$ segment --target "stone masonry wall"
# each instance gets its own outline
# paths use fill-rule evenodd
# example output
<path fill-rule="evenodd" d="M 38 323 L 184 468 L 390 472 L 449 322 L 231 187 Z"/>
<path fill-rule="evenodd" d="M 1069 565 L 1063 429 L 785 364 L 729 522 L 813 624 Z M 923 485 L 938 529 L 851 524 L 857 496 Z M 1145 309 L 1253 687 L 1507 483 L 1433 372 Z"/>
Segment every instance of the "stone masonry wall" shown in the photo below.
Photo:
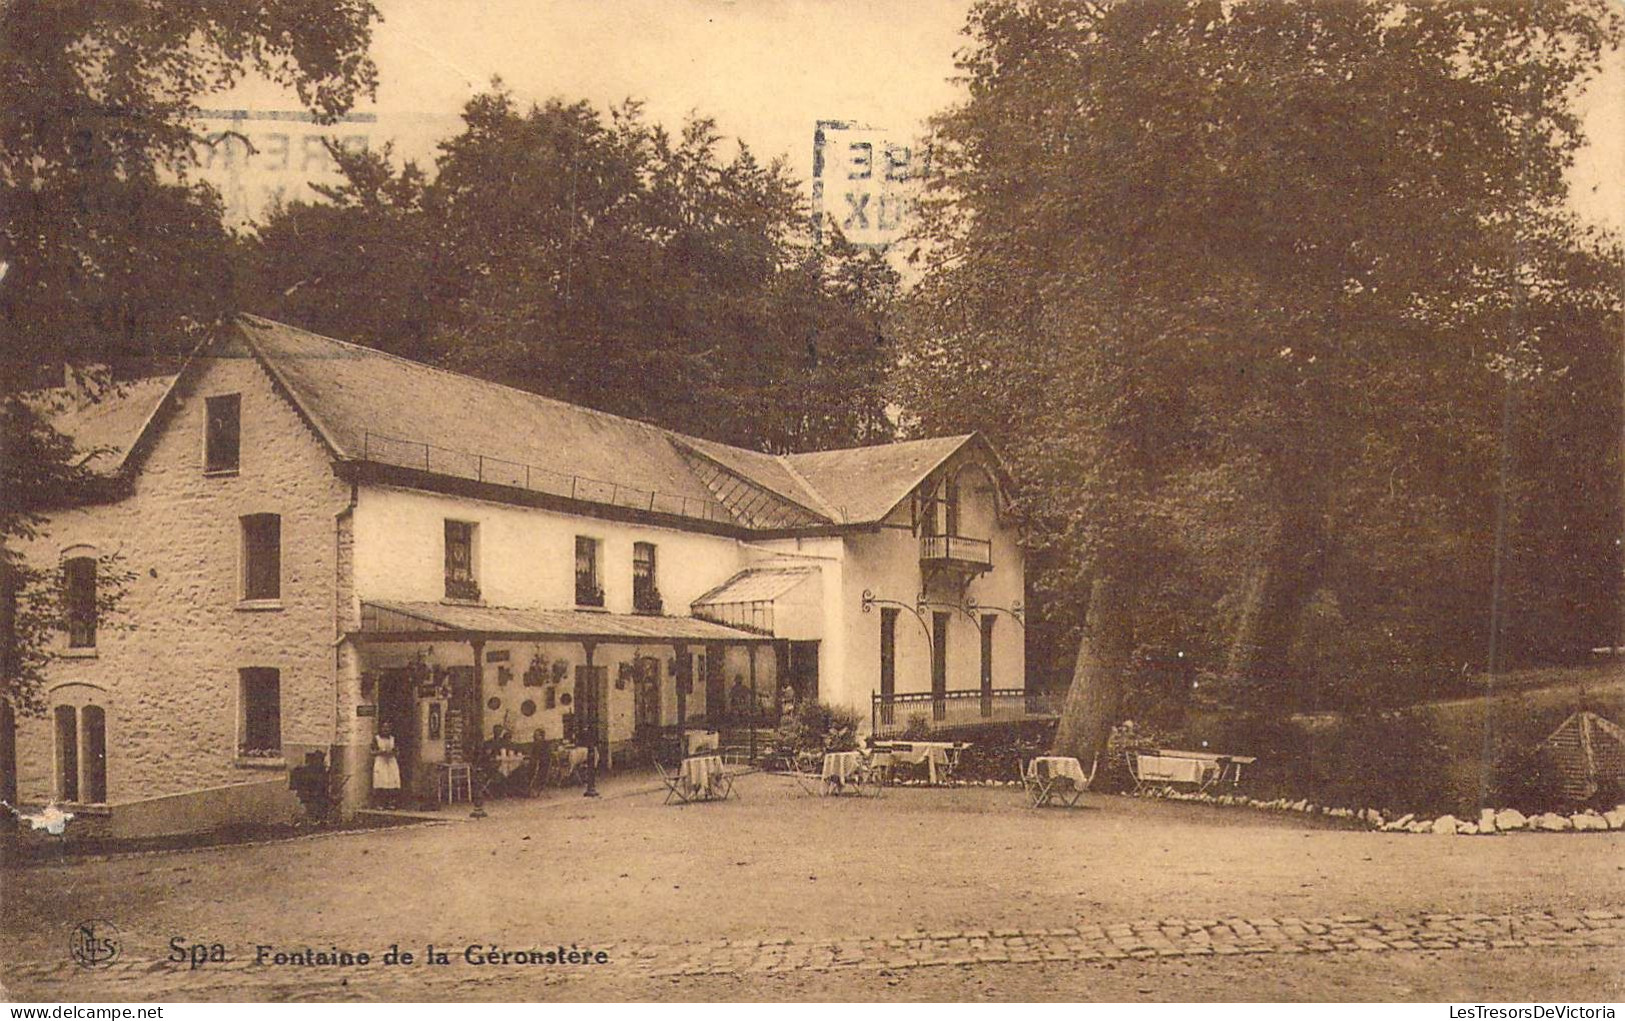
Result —
<path fill-rule="evenodd" d="M 307 748 L 327 749 L 335 739 L 335 621 L 345 614 L 338 605 L 336 517 L 349 504 L 350 488 L 334 476 L 326 451 L 245 348 L 227 344 L 194 377 L 138 474 L 131 495 L 116 503 L 57 514 L 29 552 L 39 563 L 56 564 L 64 549 L 84 543 L 103 553 L 117 551 L 135 580 L 127 587 L 120 621 L 132 629 L 119 631 L 103 622 L 94 656 L 58 659 L 50 668 L 50 702 L 97 703 L 106 709 L 108 804 L 261 779 L 275 763 L 238 761 L 239 667 L 274 667 L 280 671 L 282 737 L 287 761 L 297 763 Z M 265 512 L 281 514 L 281 608 L 249 609 L 239 605 L 240 515 Z M 235 475 L 205 475 L 203 468 L 204 398 L 225 393 L 242 393 L 241 470 Z M 19 791 L 25 801 L 40 802 L 53 795 L 53 729 L 48 718 L 19 721 Z"/>

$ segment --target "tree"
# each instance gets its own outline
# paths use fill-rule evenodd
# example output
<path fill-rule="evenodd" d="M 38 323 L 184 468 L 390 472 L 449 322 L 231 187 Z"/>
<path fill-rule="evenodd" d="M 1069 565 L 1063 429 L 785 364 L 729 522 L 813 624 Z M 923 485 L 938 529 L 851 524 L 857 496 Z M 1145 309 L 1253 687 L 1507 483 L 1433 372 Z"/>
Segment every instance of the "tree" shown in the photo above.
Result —
<path fill-rule="evenodd" d="M 584 102 L 553 101 L 523 109 L 499 84 L 466 104 L 463 131 L 443 142 L 432 175 L 411 163 L 395 170 L 388 153 L 335 154 L 345 179 L 318 203 L 295 203 L 273 215 L 258 234 L 244 301 L 275 317 L 528 390 L 706 436 L 769 450 L 857 442 L 888 435 L 882 381 L 891 356 L 887 310 L 897 279 L 883 260 L 837 241 L 821 250 L 811 247 L 806 206 L 780 159 L 764 164 L 745 146 L 726 160 L 713 122 L 694 117 L 674 136 L 645 121 L 636 102 L 601 112 Z"/>
<path fill-rule="evenodd" d="M 1619 15 L 1593 0 L 1534 5 L 1296 2 L 991 2 L 973 8 L 962 65 L 968 98 L 936 120 L 938 177 L 922 225 L 923 282 L 911 302 L 899 396 L 929 430 L 983 428 L 1021 465 L 1051 619 L 1075 633 L 1091 584 L 1105 579 L 1121 598 L 1141 647 L 1170 643 L 1277 709 L 1294 705 L 1307 691 L 1298 632 L 1307 604 L 1326 593 L 1342 606 L 1356 638 L 1381 632 L 1398 615 L 1414 625 L 1396 653 L 1421 653 L 1407 679 L 1439 660 L 1428 636 L 1443 631 L 1452 655 L 1466 651 L 1448 604 L 1488 606 L 1500 413 L 1508 383 L 1546 389 L 1580 358 L 1574 310 L 1591 326 L 1618 315 L 1618 296 L 1599 274 L 1575 277 L 1573 259 L 1618 260 L 1563 215 L 1564 171 L 1581 139 L 1569 99 L 1620 31 Z M 1595 428 L 1582 420 L 1539 422 L 1517 418 L 1519 429 Z M 1440 594 L 1441 606 L 1407 605 L 1392 592 Z M 1430 574 L 1465 549 L 1468 567 Z"/>
<path fill-rule="evenodd" d="M 85 454 L 46 423 L 42 404 L 24 397 L 74 365 L 93 391 L 186 353 L 231 311 L 230 239 L 221 224 L 219 196 L 187 174 L 200 140 L 191 127 L 198 97 L 227 88 L 251 71 L 294 88 L 319 120 L 332 120 L 374 87 L 375 70 L 366 53 L 377 12 L 370 0 L 342 0 L 314 6 L 297 0 L 200 0 L 192 3 L 11 1 L 0 6 L 0 178 L 0 322 L 6 352 L 0 363 L 0 417 L 5 485 L 0 493 L 0 744 L 10 751 L 14 716 L 40 711 L 39 684 L 55 619 L 57 578 L 27 563 L 20 546 L 40 533 L 44 509 L 80 498 L 94 480 L 78 466 Z M 15 760 L 6 755 L 1 795 L 15 802 Z"/>

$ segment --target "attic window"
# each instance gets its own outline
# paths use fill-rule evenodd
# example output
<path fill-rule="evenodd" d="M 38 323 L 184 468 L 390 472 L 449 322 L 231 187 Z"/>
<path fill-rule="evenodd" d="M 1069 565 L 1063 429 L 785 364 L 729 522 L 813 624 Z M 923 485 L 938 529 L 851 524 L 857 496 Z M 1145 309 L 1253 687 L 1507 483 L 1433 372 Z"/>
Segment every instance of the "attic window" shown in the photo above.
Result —
<path fill-rule="evenodd" d="M 238 470 L 240 457 L 240 393 L 206 398 L 205 472 L 234 472 Z"/>

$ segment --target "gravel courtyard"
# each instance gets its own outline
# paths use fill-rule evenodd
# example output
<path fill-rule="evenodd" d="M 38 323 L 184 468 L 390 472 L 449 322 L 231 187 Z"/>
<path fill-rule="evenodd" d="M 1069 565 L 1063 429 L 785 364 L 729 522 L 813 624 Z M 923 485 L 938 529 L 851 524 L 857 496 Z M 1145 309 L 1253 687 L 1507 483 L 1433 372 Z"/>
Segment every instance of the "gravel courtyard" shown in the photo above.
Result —
<path fill-rule="evenodd" d="M 1254 812 L 1091 795 L 1082 810 L 1030 810 L 1017 789 L 890 790 L 882 800 L 814 799 L 786 778 L 754 774 L 738 781 L 739 800 L 668 808 L 643 778 L 618 778 L 596 802 L 565 792 L 543 800 L 495 803 L 490 818 L 330 835 L 259 845 L 133 855 L 6 869 L 0 913 L 0 979 L 12 999 L 968 999 L 1467 999 L 1616 1000 L 1625 994 L 1625 834 L 1523 834 L 1483 838 L 1377 834 Z M 463 958 L 468 944 L 512 950 L 574 946 L 608 954 L 601 965 L 473 964 Z M 70 930 L 84 919 L 105 919 L 118 927 L 123 952 L 111 966 L 86 971 L 68 957 Z M 256 965 L 257 944 L 283 951 L 368 951 L 367 966 Z M 194 968 L 167 960 L 174 937 L 184 945 L 221 943 L 229 960 Z M 392 943 L 418 956 L 414 964 L 385 966 L 378 960 Z M 449 954 L 444 966 L 422 963 L 428 943 Z"/>

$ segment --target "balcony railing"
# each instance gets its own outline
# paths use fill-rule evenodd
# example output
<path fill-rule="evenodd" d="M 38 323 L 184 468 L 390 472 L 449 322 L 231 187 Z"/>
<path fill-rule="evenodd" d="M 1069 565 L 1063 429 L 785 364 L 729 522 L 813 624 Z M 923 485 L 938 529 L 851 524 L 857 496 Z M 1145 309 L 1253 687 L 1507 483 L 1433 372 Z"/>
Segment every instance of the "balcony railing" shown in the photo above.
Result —
<path fill-rule="evenodd" d="M 949 566 L 980 571 L 991 570 L 991 544 L 989 540 L 953 535 L 924 535 L 920 541 L 920 557 L 923 564 Z"/>
<path fill-rule="evenodd" d="M 925 692 L 887 695 L 876 693 L 872 696 L 872 730 L 877 738 L 893 738 L 909 731 L 939 730 L 993 723 L 1014 722 L 1055 717 L 1059 712 L 1061 695 L 1023 689 L 950 690 L 940 694 Z"/>

